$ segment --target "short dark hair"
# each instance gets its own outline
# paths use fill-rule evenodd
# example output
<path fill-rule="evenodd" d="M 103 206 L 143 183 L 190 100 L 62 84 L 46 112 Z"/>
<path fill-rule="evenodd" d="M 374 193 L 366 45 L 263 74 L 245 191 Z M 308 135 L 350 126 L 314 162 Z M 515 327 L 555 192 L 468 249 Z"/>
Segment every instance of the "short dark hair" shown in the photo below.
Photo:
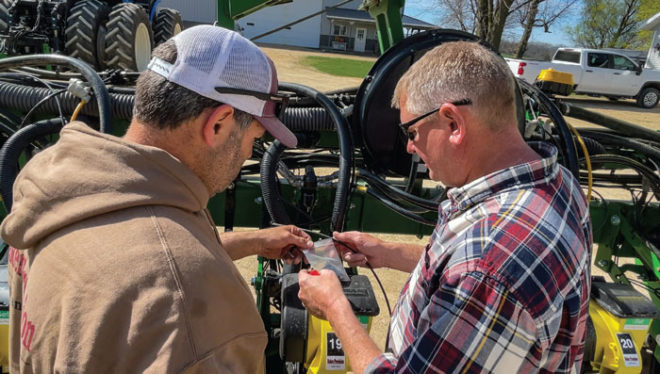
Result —
<path fill-rule="evenodd" d="M 200 95 L 188 89 L 171 82 L 150 70 L 146 70 L 140 76 L 137 81 L 134 107 L 133 112 L 134 117 L 141 122 L 153 127 L 161 129 L 174 129 L 183 123 L 199 116 L 205 109 L 220 106 L 220 102 Z M 174 40 L 170 39 L 153 50 L 152 56 L 174 64 L 177 58 L 177 49 Z M 245 129 L 251 124 L 253 116 L 234 107 L 234 118 L 240 128 Z"/>

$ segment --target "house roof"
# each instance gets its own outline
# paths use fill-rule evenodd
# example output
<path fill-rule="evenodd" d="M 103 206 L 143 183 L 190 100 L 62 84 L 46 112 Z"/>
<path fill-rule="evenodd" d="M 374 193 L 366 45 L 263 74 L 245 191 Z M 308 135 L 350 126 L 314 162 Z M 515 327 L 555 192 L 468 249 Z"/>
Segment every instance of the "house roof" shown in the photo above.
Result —
<path fill-rule="evenodd" d="M 645 30 L 652 30 L 656 28 L 656 27 L 660 25 L 660 12 L 658 13 L 657 13 L 646 21 L 642 26 L 641 28 Z"/>
<path fill-rule="evenodd" d="M 331 9 L 328 9 L 326 13 L 327 17 L 331 19 L 338 19 L 371 23 L 375 23 L 375 21 L 367 11 L 358 10 L 341 8 L 335 8 Z M 404 15 L 402 21 L 404 27 L 426 29 L 438 28 L 438 26 L 431 24 L 415 18 Z"/>

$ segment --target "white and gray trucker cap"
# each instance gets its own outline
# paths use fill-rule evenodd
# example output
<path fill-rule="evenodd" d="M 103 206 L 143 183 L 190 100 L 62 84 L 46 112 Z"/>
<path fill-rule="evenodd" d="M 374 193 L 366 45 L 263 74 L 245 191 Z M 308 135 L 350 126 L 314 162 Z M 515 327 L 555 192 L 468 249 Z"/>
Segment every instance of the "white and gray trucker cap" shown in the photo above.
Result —
<path fill-rule="evenodd" d="M 177 58 L 174 65 L 155 57 L 149 62 L 148 69 L 162 76 L 168 80 L 208 98 L 227 104 L 252 115 L 274 137 L 288 147 L 294 147 L 298 144 L 295 136 L 277 117 L 286 105 L 288 97 L 278 94 L 278 83 L 276 70 L 271 60 L 253 43 L 236 32 L 220 27 L 208 25 L 201 25 L 186 29 L 174 37 L 177 49 Z"/>

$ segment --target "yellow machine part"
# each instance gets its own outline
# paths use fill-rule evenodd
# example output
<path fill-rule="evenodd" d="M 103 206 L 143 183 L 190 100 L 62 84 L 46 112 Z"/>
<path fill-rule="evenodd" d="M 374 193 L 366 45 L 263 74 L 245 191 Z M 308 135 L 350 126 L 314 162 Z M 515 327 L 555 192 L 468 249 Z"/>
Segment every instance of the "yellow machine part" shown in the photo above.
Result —
<path fill-rule="evenodd" d="M 308 321 L 308 328 L 305 365 L 308 374 L 344 373 L 351 371 L 350 364 L 343 351 L 341 343 L 334 332 L 329 322 L 310 315 Z M 368 333 L 371 329 L 372 317 L 364 316 L 357 316 L 360 322 Z"/>
<path fill-rule="evenodd" d="M 551 68 L 549 69 L 545 69 L 540 72 L 537 78 L 538 81 L 553 82 L 568 85 L 572 87 L 574 83 L 572 74 L 555 70 Z"/>
<path fill-rule="evenodd" d="M 0 368 L 2 373 L 8 373 L 9 365 L 9 312 L 4 310 L 0 312 Z"/>
<path fill-rule="evenodd" d="M 592 367 L 600 373 L 608 373 L 627 374 L 640 373 L 642 369 L 642 361 L 640 350 L 646 338 L 652 320 L 648 318 L 618 318 L 604 309 L 596 302 L 591 300 L 589 304 L 589 314 L 592 320 L 596 333 L 596 345 Z"/>

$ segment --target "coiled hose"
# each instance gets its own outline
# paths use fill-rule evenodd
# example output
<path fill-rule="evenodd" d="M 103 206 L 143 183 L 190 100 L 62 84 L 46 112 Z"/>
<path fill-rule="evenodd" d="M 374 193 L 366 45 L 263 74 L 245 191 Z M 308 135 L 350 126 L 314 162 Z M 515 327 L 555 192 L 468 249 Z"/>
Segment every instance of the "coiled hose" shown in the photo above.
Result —
<path fill-rule="evenodd" d="M 263 153 L 260 171 L 260 178 L 262 194 L 264 203 L 273 221 L 280 224 L 291 224 L 291 220 L 286 211 L 282 197 L 278 189 L 278 185 L 277 170 L 281 155 L 286 147 L 279 140 L 275 140 L 267 150 Z"/>
<path fill-rule="evenodd" d="M 343 231 L 344 222 L 347 210 L 351 184 L 351 168 L 353 164 L 353 146 L 348 123 L 338 107 L 322 93 L 307 86 L 291 83 L 281 83 L 279 87 L 282 90 L 290 91 L 302 96 L 306 96 L 312 98 L 325 109 L 335 126 L 338 136 L 340 150 L 338 180 L 331 221 L 332 225 L 331 229 L 335 231 Z M 263 156 L 261 167 L 261 188 L 265 204 L 274 221 L 278 223 L 286 223 L 290 222 L 277 187 L 276 172 L 280 156 L 284 149 L 280 142 L 275 141 Z"/>
<path fill-rule="evenodd" d="M 90 66 L 83 62 L 74 58 L 62 55 L 48 54 L 36 55 L 19 56 L 0 59 L 0 70 L 33 66 L 60 65 L 66 65 L 79 71 L 85 79 L 90 84 L 95 96 L 100 124 L 100 130 L 105 133 L 110 133 L 112 130 L 112 113 L 110 99 L 107 89 L 103 81 L 96 72 Z"/>
<path fill-rule="evenodd" d="M 0 192 L 6 211 L 10 213 L 13 202 L 13 185 L 19 171 L 19 159 L 23 151 L 36 139 L 45 136 L 59 133 L 64 124 L 61 118 L 54 118 L 39 121 L 26 126 L 20 129 L 9 138 L 4 144 L 0 150 Z"/>

